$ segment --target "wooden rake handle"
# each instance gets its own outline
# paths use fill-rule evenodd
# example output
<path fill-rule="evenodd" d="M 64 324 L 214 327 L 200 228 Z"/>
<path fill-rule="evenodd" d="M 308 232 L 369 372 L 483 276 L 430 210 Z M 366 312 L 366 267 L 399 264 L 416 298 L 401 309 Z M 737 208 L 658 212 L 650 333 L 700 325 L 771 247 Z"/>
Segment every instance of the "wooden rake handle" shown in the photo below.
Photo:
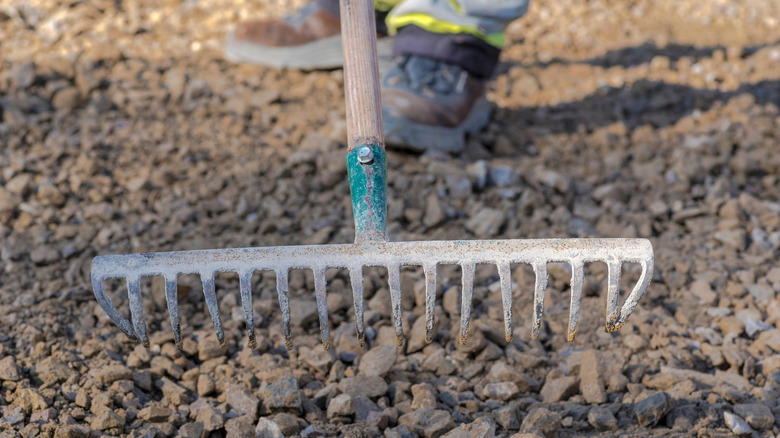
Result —
<path fill-rule="evenodd" d="M 384 149 L 384 143 L 376 43 L 376 27 L 373 0 L 340 0 L 341 28 L 344 58 L 344 82 L 347 113 L 348 150 L 350 151 L 362 145 L 374 145 Z"/>

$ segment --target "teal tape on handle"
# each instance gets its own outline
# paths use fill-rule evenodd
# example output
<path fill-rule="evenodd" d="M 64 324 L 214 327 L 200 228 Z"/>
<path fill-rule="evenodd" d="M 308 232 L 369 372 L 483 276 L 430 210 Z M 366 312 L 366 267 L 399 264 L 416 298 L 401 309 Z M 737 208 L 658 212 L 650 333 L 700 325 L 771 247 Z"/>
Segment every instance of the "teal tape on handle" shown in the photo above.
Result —
<path fill-rule="evenodd" d="M 355 243 L 371 241 L 387 241 L 387 164 L 386 153 L 381 147 L 374 145 L 364 145 L 353 149 L 347 155 L 347 166 L 355 227 Z M 357 152 L 366 147 L 372 148 L 373 161 L 368 164 L 360 163 Z"/>

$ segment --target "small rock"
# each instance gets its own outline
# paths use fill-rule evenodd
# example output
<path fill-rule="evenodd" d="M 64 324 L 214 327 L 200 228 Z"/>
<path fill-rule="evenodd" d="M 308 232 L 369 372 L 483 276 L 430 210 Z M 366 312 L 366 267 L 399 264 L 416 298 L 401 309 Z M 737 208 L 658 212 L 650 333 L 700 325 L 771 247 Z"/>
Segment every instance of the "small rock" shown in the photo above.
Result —
<path fill-rule="evenodd" d="M 501 227 L 506 222 L 506 212 L 496 209 L 486 207 L 481 209 L 468 219 L 465 224 L 466 229 L 470 231 L 480 238 L 494 237 L 498 234 Z"/>
<path fill-rule="evenodd" d="M 198 422 L 193 422 L 185 424 L 179 428 L 179 438 L 205 438 L 206 434 L 202 423 Z"/>
<path fill-rule="evenodd" d="M 225 424 L 226 438 L 242 438 L 251 437 L 254 433 L 254 419 L 250 418 L 247 416 L 241 416 L 229 419 Z"/>
<path fill-rule="evenodd" d="M 430 384 L 426 383 L 412 385 L 411 390 L 413 398 L 411 406 L 413 410 L 422 410 L 427 409 L 434 410 L 437 404 L 436 399 L 436 392 Z"/>
<path fill-rule="evenodd" d="M 560 428 L 562 419 L 558 413 L 549 410 L 549 409 L 541 407 L 531 410 L 523 421 L 520 430 L 524 433 L 533 433 L 537 431 L 541 432 L 545 436 L 551 436 Z"/>
<path fill-rule="evenodd" d="M 746 242 L 746 235 L 744 230 L 721 230 L 713 233 L 713 238 L 717 241 L 726 246 L 738 250 L 743 250 L 745 246 Z"/>
<path fill-rule="evenodd" d="M 388 386 L 383 378 L 376 376 L 367 376 L 359 375 L 355 377 L 343 379 L 339 384 L 339 389 L 344 393 L 348 394 L 354 398 L 360 396 L 371 398 L 379 397 L 387 392 Z"/>
<path fill-rule="evenodd" d="M 716 304 L 719 297 L 718 294 L 713 291 L 711 286 L 709 282 L 704 280 L 695 280 L 691 285 L 689 290 L 691 294 L 697 297 L 701 301 L 708 305 L 712 305 Z"/>
<path fill-rule="evenodd" d="M 355 420 L 366 420 L 371 412 L 380 411 L 380 408 L 370 399 L 364 396 L 357 396 L 352 399 L 354 413 L 355 415 Z"/>
<path fill-rule="evenodd" d="M 516 384 L 513 382 L 500 382 L 496 383 L 490 383 L 483 386 L 481 393 L 482 396 L 487 399 L 493 399 L 502 401 L 506 401 L 511 399 L 518 395 L 520 391 Z"/>
<path fill-rule="evenodd" d="M 774 415 L 773 414 L 769 407 L 761 403 L 750 403 L 748 404 L 739 404 L 734 406 L 734 413 L 743 418 L 747 421 L 748 425 L 755 429 L 762 430 L 771 429 L 775 421 Z"/>
<path fill-rule="evenodd" d="M 207 396 L 215 391 L 216 387 L 214 380 L 207 374 L 200 374 L 197 381 L 196 388 L 197 391 L 200 396 Z"/>
<path fill-rule="evenodd" d="M 302 402 L 297 378 L 293 376 L 288 376 L 279 379 L 267 387 L 263 393 L 263 403 L 270 411 L 289 410 L 299 413 L 302 411 Z"/>
<path fill-rule="evenodd" d="M 438 438 L 454 428 L 455 426 L 452 415 L 448 412 L 443 410 L 435 410 L 432 415 L 428 418 L 427 424 L 421 433 L 426 437 L 431 438 Z"/>
<path fill-rule="evenodd" d="M 749 435 L 754 433 L 754 432 L 743 418 L 731 413 L 732 412 L 724 411 L 724 420 L 725 424 L 730 428 L 735 435 Z"/>
<path fill-rule="evenodd" d="M 595 407 L 588 412 L 588 422 L 595 428 L 599 430 L 605 430 L 614 431 L 618 429 L 618 424 L 617 420 L 608 408 Z"/>
<path fill-rule="evenodd" d="M 312 322 L 316 321 L 318 318 L 318 313 L 316 303 L 313 299 L 309 300 L 295 299 L 290 299 L 290 315 L 291 325 L 294 327 L 302 327 L 307 325 Z"/>
<path fill-rule="evenodd" d="M 417 438 L 418 436 L 410 427 L 405 424 L 403 424 L 393 428 L 385 430 L 385 438 Z"/>
<path fill-rule="evenodd" d="M 225 387 L 226 401 L 239 415 L 250 417 L 248 418 L 253 421 L 256 418 L 260 402 L 258 398 L 252 395 L 247 389 L 240 385 L 230 384 Z M 264 399 L 267 404 L 270 400 L 270 396 L 268 400 Z M 268 404 L 267 407 L 272 408 Z"/>
<path fill-rule="evenodd" d="M 580 368 L 580 391 L 587 402 L 591 404 L 598 404 L 605 403 L 607 399 L 604 382 L 601 376 L 605 374 L 602 371 L 600 354 L 597 350 L 589 349 L 583 353 Z"/>
<path fill-rule="evenodd" d="M 18 381 L 22 379 L 22 375 L 18 367 L 14 356 L 7 356 L 0 361 L 0 380 L 9 381 Z"/>
<path fill-rule="evenodd" d="M 434 191 L 425 199 L 425 209 L 422 224 L 429 228 L 440 224 L 446 220 L 447 216 L 442 206 L 442 202 Z"/>
<path fill-rule="evenodd" d="M 281 430 L 277 424 L 272 420 L 266 417 L 264 417 L 259 419 L 255 429 L 255 438 L 285 438 Z"/>
<path fill-rule="evenodd" d="M 92 422 L 91 425 L 93 429 L 103 431 L 115 428 L 123 427 L 125 423 L 125 419 L 116 413 L 109 409 L 103 409 L 95 418 Z"/>
<path fill-rule="evenodd" d="M 203 424 L 204 431 L 211 432 L 221 429 L 225 425 L 224 419 L 221 413 L 217 411 L 214 407 L 207 403 L 206 403 L 198 410 L 196 420 Z M 231 403 L 231 407 L 235 408 Z M 244 414 L 240 410 L 239 413 Z"/>
<path fill-rule="evenodd" d="M 155 423 L 160 422 L 166 422 L 169 418 L 172 413 L 172 411 L 163 405 L 154 403 L 138 412 L 138 417 L 146 421 Z"/>
<path fill-rule="evenodd" d="M 162 377 L 156 384 L 161 390 L 165 398 L 172 403 L 176 405 L 187 404 L 194 400 L 193 395 L 185 388 L 166 377 Z"/>
<path fill-rule="evenodd" d="M 78 425 L 73 424 L 67 425 L 59 426 L 56 431 L 54 435 L 55 438 L 89 438 L 90 434 L 90 430 L 87 426 L 83 425 Z"/>
<path fill-rule="evenodd" d="M 30 418 L 30 423 L 47 423 L 50 421 L 56 420 L 59 413 L 56 409 L 52 408 L 48 408 L 43 410 L 34 412 Z"/>
<path fill-rule="evenodd" d="M 495 424 L 483 416 L 468 424 L 463 424 L 442 436 L 445 438 L 491 438 L 495 437 Z"/>
<path fill-rule="evenodd" d="M 542 396 L 545 403 L 553 403 L 568 399 L 571 396 L 577 393 L 579 386 L 579 381 L 577 377 L 571 376 L 565 376 L 547 381 L 542 388 L 540 393 Z"/>
<path fill-rule="evenodd" d="M 300 358 L 313 372 L 327 373 L 330 369 L 335 359 L 333 352 L 329 350 L 327 351 L 320 345 L 318 345 Z M 329 299 L 329 304 L 333 300 Z"/>
<path fill-rule="evenodd" d="M 14 404 L 21 407 L 27 414 L 48 408 L 50 401 L 35 389 L 31 388 L 18 389 L 15 397 Z"/>
<path fill-rule="evenodd" d="M 393 346 L 378 346 L 373 348 L 363 355 L 360 361 L 359 368 L 359 372 L 368 376 L 378 376 L 382 377 L 389 372 L 395 362 L 397 354 L 397 348 Z"/>
<path fill-rule="evenodd" d="M 301 438 L 313 438 L 327 436 L 326 432 L 322 429 L 314 425 L 310 425 L 304 429 L 301 433 Z"/>
<path fill-rule="evenodd" d="M 505 430 L 515 430 L 519 429 L 520 425 L 517 415 L 517 404 L 510 404 L 501 408 L 493 412 L 493 417 L 498 424 Z"/>
<path fill-rule="evenodd" d="M 215 336 L 207 336 L 204 338 L 199 340 L 198 345 L 198 359 L 202 362 L 215 358 L 219 357 L 223 355 L 223 351 L 218 341 Z"/>
<path fill-rule="evenodd" d="M 103 367 L 101 367 L 98 372 L 97 377 L 103 384 L 109 385 L 118 380 L 127 380 L 132 378 L 133 374 L 132 369 L 120 364 L 116 364 Z"/>
<path fill-rule="evenodd" d="M 273 421 L 277 424 L 283 435 L 287 436 L 292 435 L 298 434 L 300 430 L 300 425 L 297 417 L 288 413 L 282 412 L 277 414 L 273 417 Z"/>
<path fill-rule="evenodd" d="M 667 393 L 662 391 L 659 391 L 648 397 L 639 403 L 635 409 L 638 422 L 642 427 L 651 427 L 655 425 L 669 412 L 672 407 L 672 403 Z"/>
<path fill-rule="evenodd" d="M 337 417 L 344 417 L 349 416 L 355 413 L 351 396 L 347 394 L 340 394 L 332 399 L 328 405 L 327 412 L 327 417 L 330 419 Z"/>

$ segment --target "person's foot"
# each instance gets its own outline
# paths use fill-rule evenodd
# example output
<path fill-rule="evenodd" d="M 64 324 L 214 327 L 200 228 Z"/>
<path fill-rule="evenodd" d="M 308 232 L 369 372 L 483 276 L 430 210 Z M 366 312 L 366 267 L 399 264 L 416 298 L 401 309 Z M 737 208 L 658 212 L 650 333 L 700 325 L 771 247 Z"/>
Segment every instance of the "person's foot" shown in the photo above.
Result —
<path fill-rule="evenodd" d="M 396 59 L 382 81 L 381 86 L 385 141 L 388 145 L 420 151 L 435 150 L 457 153 L 464 148 L 466 135 L 477 133 L 486 126 L 490 119 L 491 108 L 484 96 L 485 86 L 483 81 L 471 75 L 459 66 L 419 55 L 402 55 Z"/>
<path fill-rule="evenodd" d="M 234 30 L 228 34 L 225 54 L 227 59 L 233 62 L 247 62 L 263 66 L 309 70 L 338 68 L 343 66 L 342 40 L 340 34 L 340 20 L 336 12 L 323 7 L 315 1 L 306 5 L 298 14 L 283 19 L 279 18 L 245 21 L 238 24 Z M 390 50 L 389 42 L 379 41 L 378 46 L 380 59 L 387 57 Z M 380 37 L 387 33 L 383 21 L 385 13 L 378 12 L 377 25 Z"/>
<path fill-rule="evenodd" d="M 238 24 L 233 32 L 229 33 L 226 46 L 226 58 L 234 62 L 248 62 L 260 65 L 280 68 L 284 67 L 304 69 L 323 69 L 340 67 L 343 63 L 340 32 L 340 21 L 339 17 L 319 6 L 316 2 L 308 3 L 297 15 L 282 19 L 278 18 L 271 19 L 246 21 Z"/>

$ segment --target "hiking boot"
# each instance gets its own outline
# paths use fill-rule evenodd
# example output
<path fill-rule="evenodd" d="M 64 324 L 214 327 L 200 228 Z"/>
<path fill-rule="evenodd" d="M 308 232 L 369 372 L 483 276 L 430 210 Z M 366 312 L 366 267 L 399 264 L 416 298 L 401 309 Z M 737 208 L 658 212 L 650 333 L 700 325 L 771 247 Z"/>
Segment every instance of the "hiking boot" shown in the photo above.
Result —
<path fill-rule="evenodd" d="M 343 65 L 342 42 L 340 34 L 340 19 L 335 11 L 324 8 L 317 2 L 311 2 L 295 15 L 282 19 L 278 18 L 240 22 L 234 30 L 228 34 L 225 54 L 227 59 L 233 62 L 247 62 L 263 66 L 309 70 L 338 68 Z M 378 44 L 380 55 L 391 50 L 388 43 Z M 378 13 L 378 19 L 387 15 Z"/>
<path fill-rule="evenodd" d="M 406 54 L 396 58 L 381 84 L 385 141 L 388 145 L 420 151 L 435 150 L 457 153 L 464 148 L 466 135 L 477 133 L 488 124 L 491 114 L 491 107 L 485 98 L 485 83 L 457 65 L 422 56 Z"/>

